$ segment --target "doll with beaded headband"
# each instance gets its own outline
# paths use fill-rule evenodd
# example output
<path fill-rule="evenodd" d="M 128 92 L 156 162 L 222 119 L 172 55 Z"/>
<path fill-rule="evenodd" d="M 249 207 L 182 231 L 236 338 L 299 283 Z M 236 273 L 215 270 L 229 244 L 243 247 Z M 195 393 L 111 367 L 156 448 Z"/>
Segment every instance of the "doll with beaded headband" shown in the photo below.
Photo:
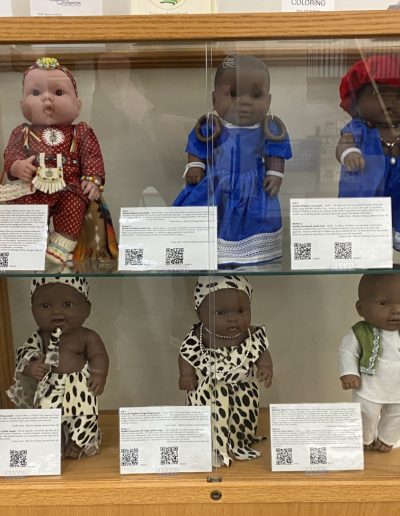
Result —
<path fill-rule="evenodd" d="M 392 210 L 393 244 L 395 249 L 400 250 L 400 55 L 374 55 L 353 64 L 341 80 L 340 89 L 341 106 L 353 119 L 342 129 L 340 139 L 336 149 L 336 156 L 342 165 L 339 186 L 339 197 L 375 197 L 386 196 L 391 198 Z"/>
<path fill-rule="evenodd" d="M 189 135 L 186 150 L 189 159 L 184 174 L 186 185 L 174 202 L 174 206 L 217 206 L 218 220 L 218 264 L 223 265 L 237 264 L 242 265 L 259 263 L 275 259 L 282 255 L 282 225 L 279 201 L 277 196 L 282 182 L 285 160 L 291 157 L 291 146 L 285 126 L 280 119 L 268 114 L 271 101 L 269 71 L 264 62 L 254 56 L 238 55 L 226 57 L 216 71 L 214 90 L 212 97 L 214 111 L 212 115 L 201 117 Z"/>
<path fill-rule="evenodd" d="M 272 359 L 268 350 L 269 344 L 264 326 L 251 326 L 251 304 L 252 288 L 246 277 L 233 275 L 217 277 L 199 277 L 194 291 L 195 307 L 200 322 L 193 325 L 189 333 L 181 345 L 179 359 L 179 389 L 187 391 L 187 405 L 210 405 L 212 409 L 213 433 L 213 466 L 232 465 L 232 459 L 245 460 L 257 458 L 261 453 L 252 448 L 252 444 L 260 439 L 256 434 L 259 410 L 259 381 L 267 387 L 271 385 L 273 373 Z"/>
<path fill-rule="evenodd" d="M 103 392 L 108 372 L 109 361 L 107 352 L 99 334 L 82 325 L 90 313 L 89 290 L 87 280 L 82 277 L 60 277 L 33 278 L 31 285 L 31 298 L 32 312 L 38 328 L 17 351 L 16 366 L 14 378 L 15 382 L 8 391 L 9 398 L 18 408 L 61 409 L 62 417 L 63 457 L 77 459 L 83 454 L 92 455 L 98 452 L 101 438 L 101 433 L 98 426 L 98 396 Z"/>
<path fill-rule="evenodd" d="M 54 58 L 40 58 L 24 72 L 21 106 L 22 114 L 31 123 L 23 123 L 13 130 L 4 153 L 4 169 L 11 183 L 0 187 L 0 201 L 6 201 L 11 204 L 46 204 L 49 208 L 49 216 L 52 220 L 54 229 L 49 236 L 46 258 L 53 263 L 62 264 L 69 259 L 76 246 L 83 224 L 86 211 L 91 201 L 99 200 L 105 179 L 105 173 L 103 159 L 98 141 L 91 127 L 85 122 L 73 123 L 81 112 L 81 101 L 78 97 L 77 84 L 71 72 Z"/>

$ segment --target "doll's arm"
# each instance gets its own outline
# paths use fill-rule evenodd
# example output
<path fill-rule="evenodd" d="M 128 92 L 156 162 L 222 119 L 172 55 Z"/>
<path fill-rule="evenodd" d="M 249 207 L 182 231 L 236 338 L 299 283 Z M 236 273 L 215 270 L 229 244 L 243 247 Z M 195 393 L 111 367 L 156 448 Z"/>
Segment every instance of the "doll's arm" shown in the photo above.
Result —
<path fill-rule="evenodd" d="M 91 330 L 87 330 L 88 333 L 86 339 L 86 348 L 85 353 L 88 363 L 90 375 L 87 384 L 90 391 L 96 396 L 102 394 L 106 382 L 109 365 L 109 358 L 105 347 L 99 335 L 95 332 Z"/>
<path fill-rule="evenodd" d="M 265 192 L 271 197 L 276 196 L 279 192 L 281 186 L 284 173 L 284 159 L 279 157 L 271 156 L 266 156 L 266 174 L 263 181 L 263 187 Z"/>
<path fill-rule="evenodd" d="M 196 389 L 197 385 L 197 379 L 194 366 L 190 365 L 180 354 L 178 359 L 179 373 L 179 389 L 188 391 Z"/>
<path fill-rule="evenodd" d="M 339 374 L 342 386 L 342 388 L 346 390 L 351 389 L 359 389 L 361 386 L 361 378 L 359 372 L 359 363 L 361 351 L 361 347 L 356 338 L 354 333 L 352 331 L 344 337 L 338 349 L 339 367 Z"/>
<path fill-rule="evenodd" d="M 272 358 L 269 350 L 265 350 L 260 356 L 256 362 L 257 370 L 257 377 L 260 382 L 263 383 L 266 388 L 270 387 L 272 383 L 273 373 L 273 367 Z"/>
<path fill-rule="evenodd" d="M 80 174 L 82 179 L 81 186 L 83 194 L 88 196 L 89 200 L 98 200 L 101 194 L 100 185 L 104 185 L 105 179 L 105 174 L 104 161 L 98 140 L 92 128 L 83 121 L 76 126 L 76 130 L 78 145 L 78 150 L 80 166 Z"/>
<path fill-rule="evenodd" d="M 185 169 L 184 176 L 185 180 L 187 184 L 198 184 L 204 177 L 205 173 L 206 165 L 205 161 L 190 153 L 188 153 L 188 163 Z"/>
<path fill-rule="evenodd" d="M 336 158 L 344 167 L 350 171 L 361 170 L 365 169 L 365 161 L 362 155 L 361 151 L 355 144 L 353 137 L 350 133 L 343 133 L 337 145 L 336 150 Z"/>
<path fill-rule="evenodd" d="M 36 158 L 35 155 L 33 155 L 26 159 L 14 161 L 10 167 L 9 174 L 10 178 L 19 179 L 23 181 L 23 182 L 30 183 L 32 180 L 36 173 L 37 167 L 33 164 Z"/>
<path fill-rule="evenodd" d="M 340 379 L 342 384 L 342 388 L 345 390 L 352 389 L 359 389 L 361 386 L 361 380 L 360 376 L 351 374 L 347 374 L 349 375 L 342 375 Z"/>
<path fill-rule="evenodd" d="M 49 369 L 50 365 L 44 363 L 45 356 L 41 354 L 38 358 L 32 359 L 29 363 L 24 369 L 22 373 L 23 375 L 34 379 L 40 381 L 45 376 Z"/>

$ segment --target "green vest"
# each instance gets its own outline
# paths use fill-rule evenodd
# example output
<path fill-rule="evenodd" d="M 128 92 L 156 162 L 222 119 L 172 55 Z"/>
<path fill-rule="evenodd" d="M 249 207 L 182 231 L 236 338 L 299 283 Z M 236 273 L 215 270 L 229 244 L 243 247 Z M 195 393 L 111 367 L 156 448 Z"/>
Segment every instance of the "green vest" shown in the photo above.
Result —
<path fill-rule="evenodd" d="M 373 375 L 375 374 L 375 362 L 381 350 L 381 333 L 379 329 L 370 325 L 370 324 L 365 321 L 360 321 L 352 327 L 352 329 L 362 349 L 362 353 L 359 362 L 359 371 L 366 374 Z"/>

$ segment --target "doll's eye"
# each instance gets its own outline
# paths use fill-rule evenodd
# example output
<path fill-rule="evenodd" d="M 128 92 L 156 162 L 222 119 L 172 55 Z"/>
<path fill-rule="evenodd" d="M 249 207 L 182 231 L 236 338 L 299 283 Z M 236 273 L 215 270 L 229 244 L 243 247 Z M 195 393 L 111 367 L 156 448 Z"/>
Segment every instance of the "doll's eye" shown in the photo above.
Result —
<path fill-rule="evenodd" d="M 55 92 L 56 96 L 62 96 L 63 94 L 63 90 L 59 89 L 58 88 Z"/>
<path fill-rule="evenodd" d="M 73 306 L 73 302 L 71 301 L 65 301 L 63 304 L 64 308 L 71 308 Z"/>
<path fill-rule="evenodd" d="M 260 90 L 256 90 L 254 93 L 254 98 L 259 99 L 257 98 L 262 98 L 264 96 L 262 91 Z"/>
<path fill-rule="evenodd" d="M 378 301 L 378 304 L 381 306 L 385 306 L 389 304 L 389 301 L 384 299 L 382 299 Z"/>
<path fill-rule="evenodd" d="M 220 310 L 216 310 L 215 313 L 216 315 L 220 316 L 224 315 L 225 311 L 222 309 L 218 309 Z"/>
<path fill-rule="evenodd" d="M 236 90 L 231 90 L 230 92 L 230 96 L 233 98 L 236 98 L 237 97 L 237 93 Z"/>
<path fill-rule="evenodd" d="M 50 308 L 50 305 L 47 303 L 42 303 L 41 306 L 42 309 L 46 309 L 45 310 Z"/>
<path fill-rule="evenodd" d="M 32 95 L 35 96 L 39 96 L 40 92 L 38 89 L 33 89 L 32 91 Z"/>
<path fill-rule="evenodd" d="M 243 308 L 239 308 L 238 312 L 241 314 L 243 314 L 244 313 L 244 309 Z"/>

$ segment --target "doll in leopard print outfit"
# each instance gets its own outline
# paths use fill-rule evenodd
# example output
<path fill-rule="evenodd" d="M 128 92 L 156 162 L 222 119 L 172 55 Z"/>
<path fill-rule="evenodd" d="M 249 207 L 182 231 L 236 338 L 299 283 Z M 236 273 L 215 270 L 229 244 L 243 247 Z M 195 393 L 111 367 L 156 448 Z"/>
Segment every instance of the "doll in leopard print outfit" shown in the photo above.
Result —
<path fill-rule="evenodd" d="M 259 381 L 267 387 L 271 385 L 273 373 L 272 359 L 268 349 L 269 345 L 264 326 L 251 326 L 251 304 L 252 287 L 246 278 L 232 275 L 217 277 L 199 277 L 195 290 L 195 306 L 200 323 L 194 325 L 181 345 L 179 360 L 179 389 L 187 391 L 187 405 L 211 405 L 213 426 L 213 465 L 218 467 L 222 465 L 230 466 L 233 458 L 240 460 L 256 459 L 261 453 L 252 448 L 252 444 L 261 438 L 256 436 L 259 410 Z"/>
<path fill-rule="evenodd" d="M 90 313 L 91 307 L 88 296 L 88 285 L 86 279 L 81 277 L 48 277 L 33 279 L 31 289 L 32 312 L 39 329 L 17 350 L 16 370 L 14 378 L 15 382 L 8 392 L 9 397 L 18 408 L 39 408 L 47 409 L 58 408 L 62 410 L 63 457 L 67 458 L 78 459 L 83 452 L 87 455 L 98 453 L 101 435 L 98 425 L 98 410 L 97 397 L 103 392 L 107 377 L 109 361 L 105 346 L 97 333 L 82 326 Z"/>

